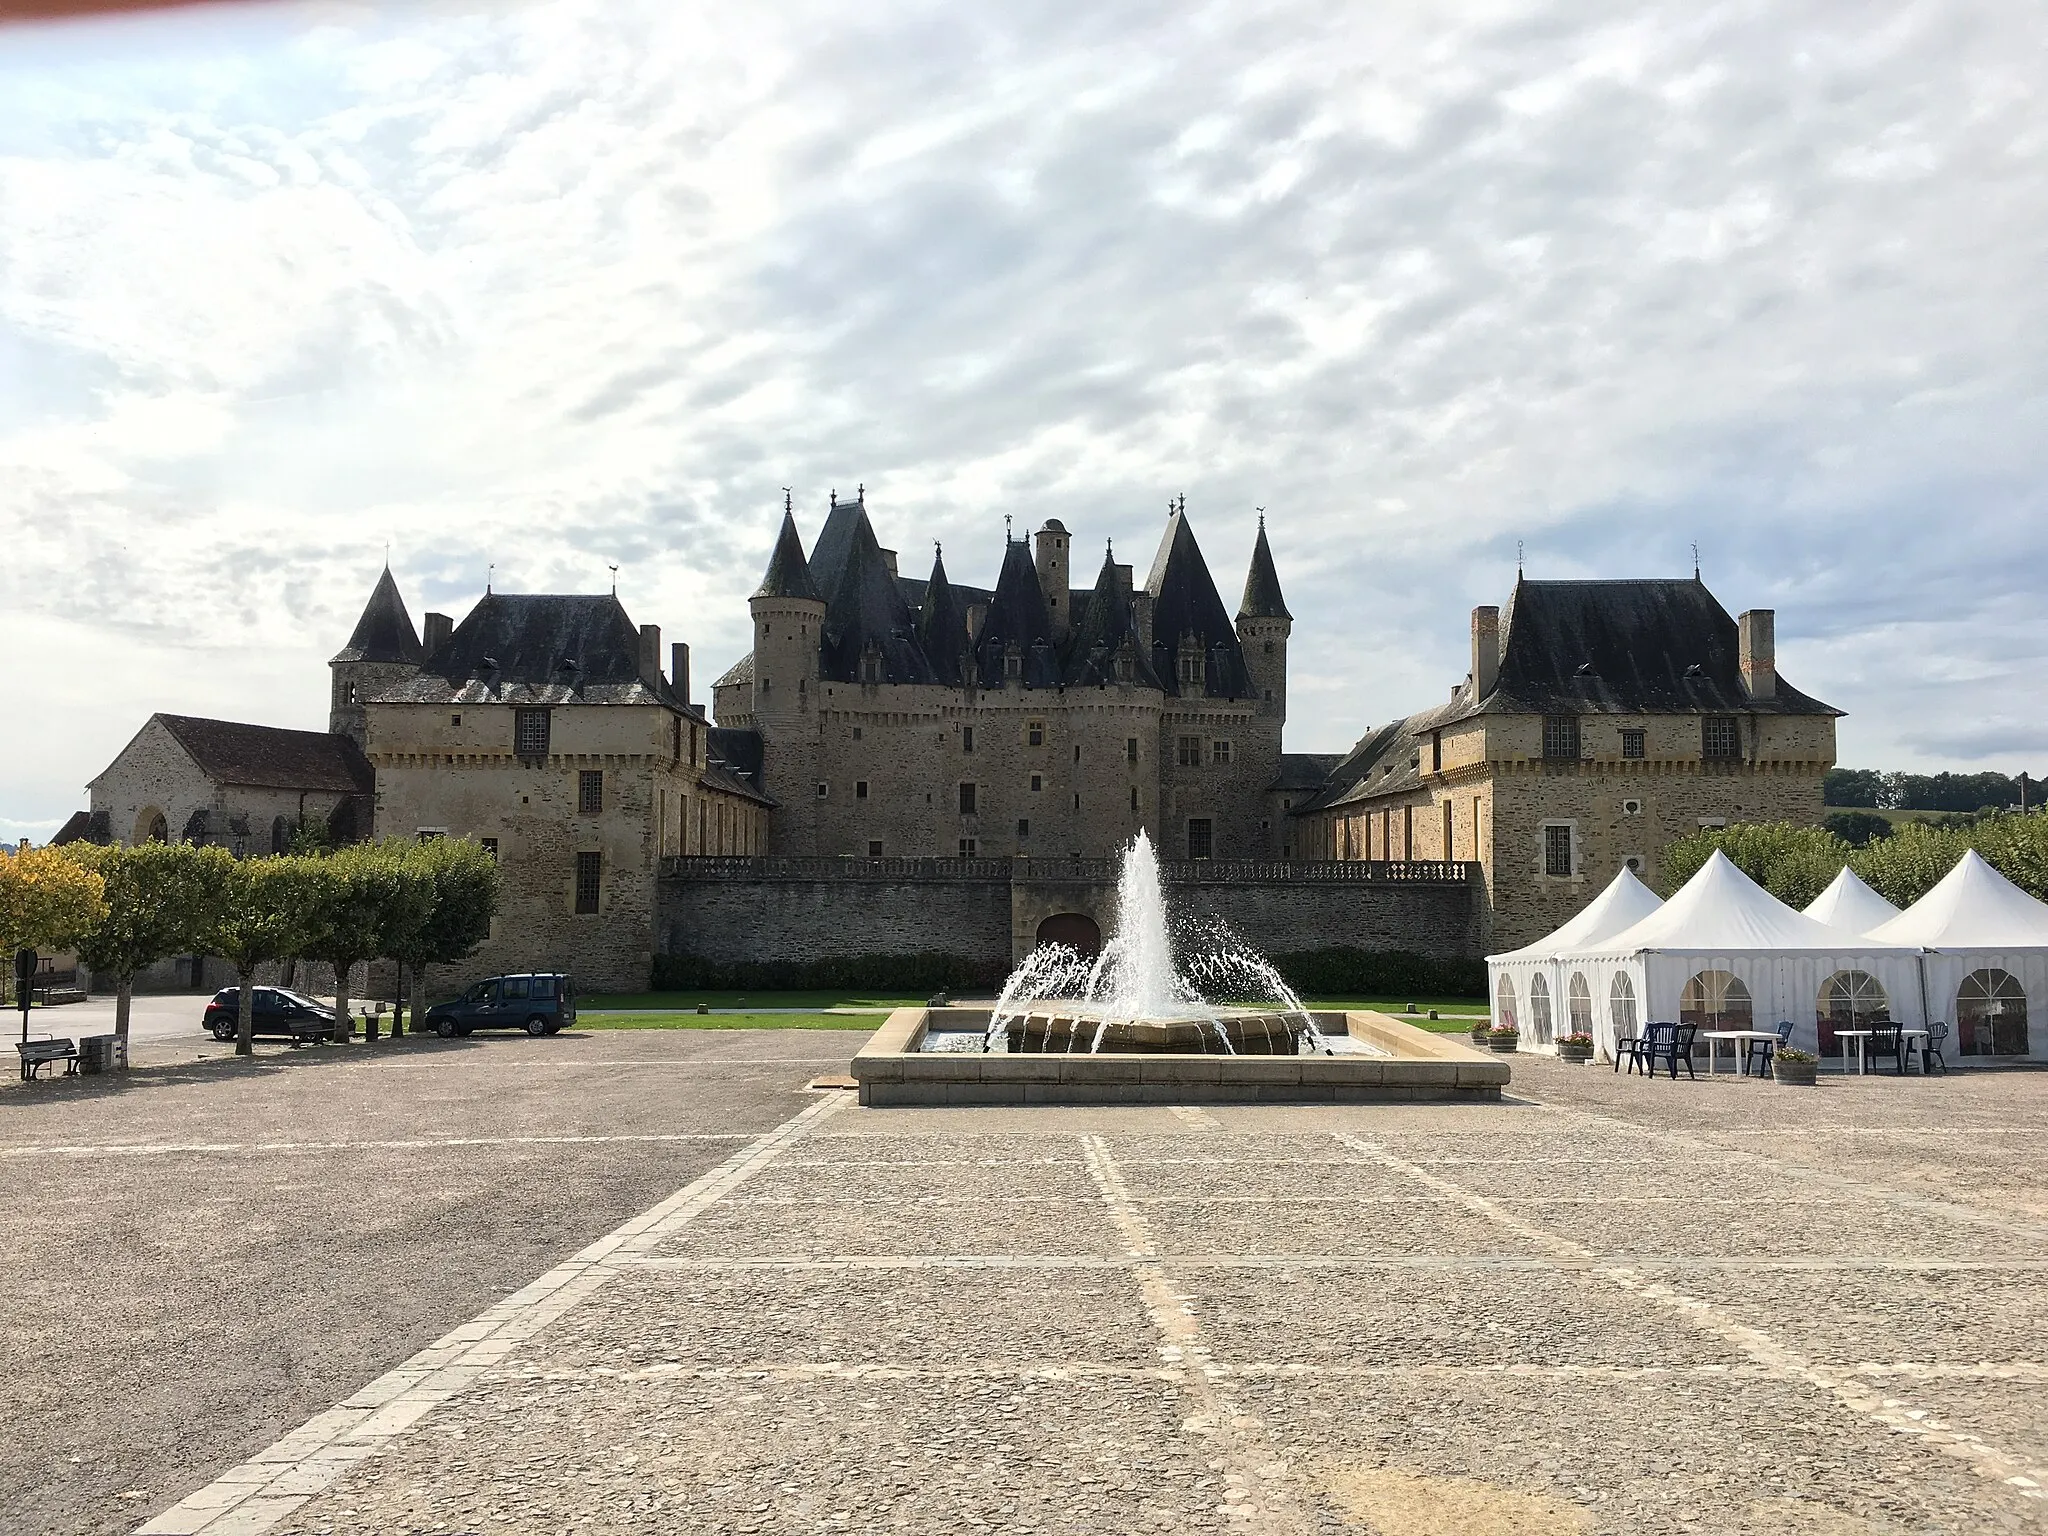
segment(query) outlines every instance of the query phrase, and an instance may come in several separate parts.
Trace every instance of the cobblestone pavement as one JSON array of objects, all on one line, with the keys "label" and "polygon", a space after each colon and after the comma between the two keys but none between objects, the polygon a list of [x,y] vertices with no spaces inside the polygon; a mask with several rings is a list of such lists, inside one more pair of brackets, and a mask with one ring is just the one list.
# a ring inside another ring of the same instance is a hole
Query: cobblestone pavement
[{"label": "cobblestone pavement", "polygon": [[813,1075],[843,1071],[859,1033],[632,1031],[532,1040],[522,1035],[299,1050],[265,1043],[250,1062],[203,1038],[144,1046],[129,1074],[0,1085],[0,1173],[9,1193],[0,1236],[0,1532],[124,1532],[256,1452],[816,1100],[801,1090]]},{"label": "cobblestone pavement", "polygon": [[1538,1059],[1517,1062],[1518,1105],[873,1111],[827,1096],[660,1204],[144,1529],[155,1531],[391,1532],[1378,1532],[1385,1536],[1585,1532],[1803,1533],[1816,1536],[2041,1529],[2048,1510],[2048,1176],[2037,1154],[2048,1125],[2048,1074],[1833,1081],[1811,1092],[1733,1078],[1656,1084]]}]

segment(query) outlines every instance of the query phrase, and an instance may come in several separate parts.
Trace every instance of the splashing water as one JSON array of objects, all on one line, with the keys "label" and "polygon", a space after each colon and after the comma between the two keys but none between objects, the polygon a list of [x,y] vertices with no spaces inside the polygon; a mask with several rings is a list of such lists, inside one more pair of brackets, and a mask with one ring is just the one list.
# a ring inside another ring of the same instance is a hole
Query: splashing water
[{"label": "splashing water", "polygon": [[[1021,1024],[1038,1004],[1054,1000],[1079,1004],[1097,1025],[1088,1050],[1099,1051],[1110,1026],[1154,1020],[1199,1020],[1213,1028],[1224,1052],[1235,1054],[1223,1014],[1229,1007],[1249,1005],[1279,1015],[1303,1031],[1303,1049],[1322,1055],[1332,1052],[1298,996],[1270,963],[1227,933],[1213,937],[1209,946],[1189,956],[1185,973],[1178,967],[1156,851],[1142,830],[1125,851],[1118,885],[1118,930],[1093,960],[1060,943],[1041,946],[1008,978],[991,1013],[982,1047],[991,1051],[1013,1024]],[[1069,1034],[1067,1049],[1072,1050],[1079,1033]]]}]

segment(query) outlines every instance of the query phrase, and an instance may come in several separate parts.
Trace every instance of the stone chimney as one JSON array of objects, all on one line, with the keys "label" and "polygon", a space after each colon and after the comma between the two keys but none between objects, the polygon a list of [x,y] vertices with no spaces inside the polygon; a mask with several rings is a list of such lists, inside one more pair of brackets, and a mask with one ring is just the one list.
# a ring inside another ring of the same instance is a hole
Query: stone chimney
[{"label": "stone chimney", "polygon": [[659,656],[661,631],[659,625],[643,624],[639,630],[638,674],[642,682],[651,688],[658,686],[661,677]]},{"label": "stone chimney", "polygon": [[672,691],[678,699],[686,705],[691,703],[690,685],[690,649],[687,643],[677,642],[671,645],[671,664],[670,679]]},{"label": "stone chimney", "polygon": [[1774,610],[1748,610],[1738,617],[1740,671],[1745,689],[1752,699],[1767,699],[1775,697],[1777,686],[1774,633]]},{"label": "stone chimney", "polygon": [[1475,702],[1485,699],[1496,686],[1500,659],[1499,608],[1494,606],[1478,606],[1471,611],[1471,670]]},{"label": "stone chimney", "polygon": [[430,612],[424,615],[423,649],[425,657],[431,658],[452,634],[453,620],[449,615]]}]

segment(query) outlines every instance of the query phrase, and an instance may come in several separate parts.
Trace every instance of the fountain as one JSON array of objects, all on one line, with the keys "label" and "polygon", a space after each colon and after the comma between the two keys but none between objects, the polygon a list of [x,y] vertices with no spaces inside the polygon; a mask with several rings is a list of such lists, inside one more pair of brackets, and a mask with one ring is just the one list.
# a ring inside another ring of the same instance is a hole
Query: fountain
[{"label": "fountain", "polygon": [[[1093,958],[1059,944],[1041,945],[1008,979],[983,1031],[982,1049],[1018,1052],[1137,1052],[1293,1055],[1303,1050],[1333,1052],[1302,1002],[1271,965],[1244,946],[1225,939],[1192,956],[1186,973],[1178,968],[1156,853],[1142,830],[1124,853],[1117,894],[1118,931]],[[1205,999],[1198,979],[1212,991],[1224,986],[1255,1001]]]},{"label": "fountain", "polygon": [[1155,851],[1142,831],[1124,853],[1117,890],[1117,930],[1095,957],[1055,943],[1038,946],[1011,974],[993,1005],[953,1005],[897,1010],[854,1058],[853,1075],[867,1105],[1291,1102],[1498,1098],[1511,1073],[1506,1060],[1376,1011],[1310,1011],[1268,961],[1226,933],[1198,935],[1179,956]]}]

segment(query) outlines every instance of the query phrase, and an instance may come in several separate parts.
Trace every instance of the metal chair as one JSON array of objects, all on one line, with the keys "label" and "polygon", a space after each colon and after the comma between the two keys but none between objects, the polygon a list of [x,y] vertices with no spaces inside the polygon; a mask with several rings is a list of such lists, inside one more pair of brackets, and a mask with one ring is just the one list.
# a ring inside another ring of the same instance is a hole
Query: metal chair
[{"label": "metal chair", "polygon": [[1776,1050],[1789,1047],[1791,1035],[1795,1026],[1791,1021],[1780,1021],[1776,1026],[1776,1040],[1751,1040],[1747,1042],[1742,1068],[1742,1075],[1749,1075],[1753,1066],[1758,1077],[1770,1076],[1772,1063]]},{"label": "metal chair", "polygon": [[1648,1026],[1647,1037],[1641,1052],[1647,1073],[1654,1078],[1656,1065],[1661,1060],[1667,1063],[1671,1077],[1675,1082],[1677,1066],[1682,1058],[1690,1077],[1697,1078],[1691,1056],[1697,1025],[1660,1023]]},{"label": "metal chair", "polygon": [[1928,1024],[1926,1035],[1919,1040],[1921,1055],[1921,1075],[1927,1075],[1933,1063],[1939,1063],[1944,1076],[1948,1070],[1944,1053],[1944,1046],[1950,1032],[1950,1027],[1946,1021],[1933,1021]]},{"label": "metal chair", "polygon": [[1871,1032],[1864,1040],[1863,1067],[1868,1071],[1876,1058],[1889,1057],[1893,1062],[1896,1075],[1904,1075],[1906,1053],[1900,1023],[1888,1020],[1872,1020],[1870,1026]]}]

